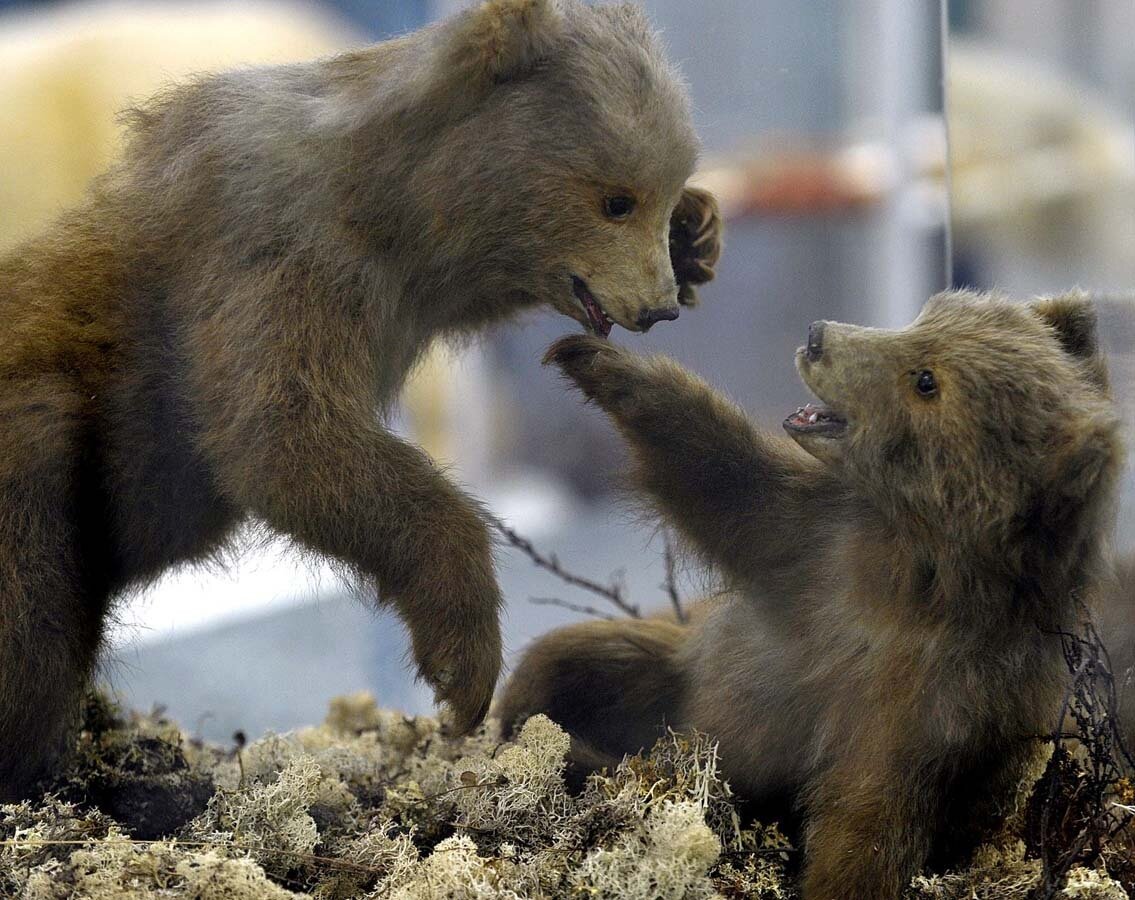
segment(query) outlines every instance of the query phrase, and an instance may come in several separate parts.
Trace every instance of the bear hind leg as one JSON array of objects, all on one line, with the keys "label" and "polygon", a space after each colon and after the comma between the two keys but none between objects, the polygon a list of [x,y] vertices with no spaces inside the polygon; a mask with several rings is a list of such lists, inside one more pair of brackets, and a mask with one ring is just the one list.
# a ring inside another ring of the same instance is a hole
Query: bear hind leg
[{"label": "bear hind leg", "polygon": [[589,621],[561,628],[539,639],[527,652],[503,692],[495,710],[506,734],[510,734],[528,717],[542,712],[570,733],[572,771],[579,775],[616,764],[624,755],[650,748],[668,725],[679,728],[684,687],[676,655],[688,629],[661,619],[623,619],[612,621]]},{"label": "bear hind leg", "polygon": [[40,383],[0,395],[0,691],[0,801],[22,798],[59,755],[68,729],[78,710],[81,692],[94,664],[101,636],[105,598],[89,596],[83,587],[75,492],[77,401],[64,390]]}]

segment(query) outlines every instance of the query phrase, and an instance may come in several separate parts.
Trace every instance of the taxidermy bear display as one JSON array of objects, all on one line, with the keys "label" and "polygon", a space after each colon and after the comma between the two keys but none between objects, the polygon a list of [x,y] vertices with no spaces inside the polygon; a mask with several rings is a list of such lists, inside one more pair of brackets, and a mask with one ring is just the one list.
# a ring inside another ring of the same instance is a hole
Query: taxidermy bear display
[{"label": "taxidermy bear display", "polygon": [[423,350],[436,338],[459,337],[531,308],[551,307],[605,336],[614,323],[636,332],[676,316],[717,261],[720,223],[712,197],[688,185],[697,150],[686,96],[642,13],[629,6],[591,7],[575,0],[492,0],[455,18],[398,39],[322,61],[207,76],[164,93],[130,114],[131,136],[123,158],[50,231],[0,259],[0,798],[17,797],[51,763],[96,657],[112,599],[177,564],[214,558],[249,517],[351,568],[395,607],[408,627],[418,670],[452,708],[457,729],[471,730],[485,715],[500,667],[499,592],[482,511],[416,448],[387,431],[380,419]]},{"label": "taxidermy bear display", "polygon": [[1022,304],[966,292],[933,297],[912,326],[895,331],[816,322],[796,357],[801,378],[823,404],[809,404],[785,420],[788,437],[766,434],[723,397],[669,359],[641,357],[587,335],[554,343],[546,358],[611,417],[630,445],[636,487],[702,558],[726,576],[731,592],[695,607],[688,626],[664,619],[583,622],[554,632],[534,644],[511,679],[498,708],[506,727],[541,711],[570,731],[575,764],[593,769],[650,746],[664,727],[704,731],[719,742],[724,773],[736,790],[759,803],[794,806],[804,821],[804,900],[895,900],[935,847],[965,842],[968,828],[993,820],[1015,792],[1027,762],[1057,723],[1067,677],[1058,632],[1076,623],[1076,603],[1098,587],[1121,456],[1119,426],[1096,345],[1094,309],[1079,295]]}]

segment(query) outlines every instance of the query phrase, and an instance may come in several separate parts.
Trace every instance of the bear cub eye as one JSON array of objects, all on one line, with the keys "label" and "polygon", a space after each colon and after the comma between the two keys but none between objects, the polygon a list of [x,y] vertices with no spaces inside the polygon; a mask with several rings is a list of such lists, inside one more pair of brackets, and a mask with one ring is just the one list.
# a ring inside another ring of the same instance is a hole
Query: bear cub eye
[{"label": "bear cub eye", "polygon": [[604,198],[604,212],[607,217],[616,220],[626,219],[633,211],[635,207],[635,202],[632,197],[624,195],[617,195],[615,196],[609,196]]},{"label": "bear cub eye", "polygon": [[916,389],[921,396],[928,397],[934,396],[938,390],[938,386],[935,378],[933,374],[930,370],[922,370],[917,373],[915,385]]}]

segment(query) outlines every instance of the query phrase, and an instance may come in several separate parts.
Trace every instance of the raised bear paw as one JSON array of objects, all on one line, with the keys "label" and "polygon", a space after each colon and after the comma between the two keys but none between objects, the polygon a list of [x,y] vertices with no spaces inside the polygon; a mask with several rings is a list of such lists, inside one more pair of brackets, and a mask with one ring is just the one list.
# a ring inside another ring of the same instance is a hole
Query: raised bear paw
[{"label": "raised bear paw", "polygon": [[634,376],[641,366],[641,359],[605,339],[585,334],[576,334],[559,339],[550,346],[542,360],[545,365],[555,364],[589,398],[609,410],[631,396],[636,382]]},{"label": "raised bear paw", "polygon": [[697,305],[698,298],[695,286],[711,281],[715,275],[714,267],[721,255],[723,223],[715,197],[709,191],[687,185],[683,190],[681,198],[671,217],[669,243],[669,250],[672,266],[679,290],[678,298],[680,303],[687,306]]}]

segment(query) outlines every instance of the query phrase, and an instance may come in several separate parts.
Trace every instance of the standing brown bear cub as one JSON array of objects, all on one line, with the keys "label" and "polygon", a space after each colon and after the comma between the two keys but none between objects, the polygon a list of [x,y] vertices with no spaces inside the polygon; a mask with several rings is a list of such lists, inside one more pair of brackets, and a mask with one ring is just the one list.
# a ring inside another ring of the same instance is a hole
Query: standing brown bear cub
[{"label": "standing brown bear cub", "polygon": [[817,322],[796,358],[801,378],[825,405],[807,405],[784,422],[789,438],[767,435],[705,384],[664,357],[645,359],[584,335],[555,343],[547,357],[612,418],[631,445],[636,485],[703,558],[724,572],[734,591],[697,607],[688,627],[661,619],[582,623],[553,633],[531,648],[507,688],[498,711],[507,724],[543,711],[572,733],[575,761],[592,768],[649,745],[662,726],[700,729],[718,739],[726,776],[748,798],[793,802],[805,821],[805,900],[893,900],[936,848],[959,841],[961,829],[995,813],[1019,781],[1022,765],[1057,721],[1064,672],[1057,630],[1074,622],[1075,599],[1091,590],[1107,528],[1122,449],[1097,350],[1093,310],[1078,296],[1022,304],[962,292],[934,296],[913,324],[897,332]]},{"label": "standing brown bear cub", "polygon": [[499,599],[488,531],[477,505],[443,476],[423,453],[385,430],[379,416],[432,339],[469,333],[528,308],[550,306],[605,335],[613,322],[640,332],[677,311],[712,274],[720,226],[711,197],[685,185],[696,156],[686,97],[641,13],[629,6],[591,7],[575,0],[492,0],[449,21],[393,41],[314,63],[212,75],[169,91],[132,114],[132,134],[124,157],[52,231],[0,260],[0,799],[20,794],[50,761],[93,663],[112,597],[175,564],[213,557],[248,515],[372,579],[408,625],[417,665],[466,730],[482,720],[500,666]]}]

